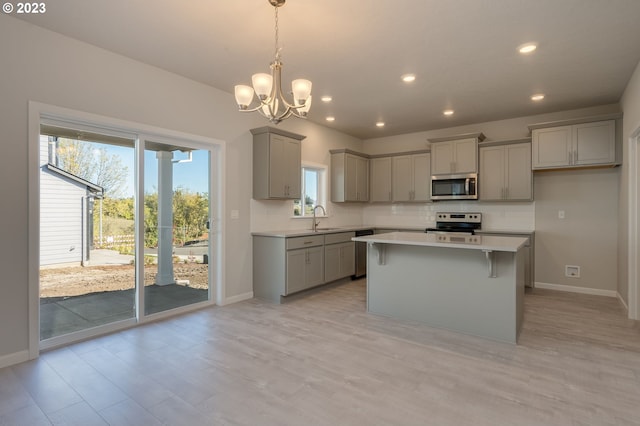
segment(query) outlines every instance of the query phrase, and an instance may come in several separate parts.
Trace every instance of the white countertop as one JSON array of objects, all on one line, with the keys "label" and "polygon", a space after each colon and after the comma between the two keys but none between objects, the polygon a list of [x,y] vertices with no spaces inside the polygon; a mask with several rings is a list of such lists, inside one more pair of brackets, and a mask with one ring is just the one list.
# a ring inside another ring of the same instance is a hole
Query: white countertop
[{"label": "white countertop", "polygon": [[316,232],[309,229],[288,230],[262,231],[252,232],[252,236],[281,237],[279,238],[298,237],[303,236],[322,235],[334,233],[346,232],[369,229],[375,229],[375,226],[358,225],[356,226],[347,226],[327,227],[327,228],[320,226]]},{"label": "white countertop", "polygon": [[476,235],[465,237],[460,237],[438,234],[407,232],[394,232],[369,236],[358,237],[352,238],[353,241],[372,243],[438,247],[509,252],[516,252],[527,243],[527,238],[520,237],[502,236]]},{"label": "white countertop", "polygon": [[[426,228],[436,226],[432,224],[421,227],[415,226],[392,226],[370,225],[339,226],[331,227],[326,227],[320,226],[317,232],[307,229],[288,230],[260,231],[252,232],[253,236],[277,237],[282,238],[329,234],[334,233],[346,232],[369,229],[376,229],[395,230],[409,232],[423,232]],[[533,234],[535,231],[527,230],[499,229],[482,229],[475,232],[478,234],[488,233],[521,234]]]}]

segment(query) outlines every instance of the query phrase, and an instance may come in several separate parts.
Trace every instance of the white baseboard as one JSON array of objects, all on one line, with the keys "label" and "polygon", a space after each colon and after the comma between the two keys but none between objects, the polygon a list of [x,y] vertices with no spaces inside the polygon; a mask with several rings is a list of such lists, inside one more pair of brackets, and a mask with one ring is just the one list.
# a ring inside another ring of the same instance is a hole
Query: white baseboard
[{"label": "white baseboard", "polygon": [[629,310],[627,303],[624,300],[620,294],[621,293],[616,293],[618,299],[622,304],[627,312],[628,314]]},{"label": "white baseboard", "polygon": [[614,290],[609,290],[597,289],[565,285],[546,283],[539,282],[535,282],[535,288],[548,289],[561,291],[602,296],[611,297],[619,297],[617,292]]},{"label": "white baseboard", "polygon": [[246,300],[252,299],[254,296],[253,291],[245,293],[239,295],[233,296],[226,298],[222,304],[219,305],[222,306],[240,302]]},{"label": "white baseboard", "polygon": [[29,360],[29,350],[25,350],[14,353],[6,355],[0,357],[0,368],[2,368],[17,364]]}]

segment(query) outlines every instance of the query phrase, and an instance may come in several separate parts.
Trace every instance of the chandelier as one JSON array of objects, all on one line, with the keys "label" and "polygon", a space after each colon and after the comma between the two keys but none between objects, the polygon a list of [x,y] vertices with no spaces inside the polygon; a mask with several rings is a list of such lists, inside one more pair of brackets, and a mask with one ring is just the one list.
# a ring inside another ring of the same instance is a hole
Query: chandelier
[{"label": "chandelier", "polygon": [[[275,10],[275,60],[270,64],[271,74],[263,73],[257,73],[252,76],[253,87],[242,85],[235,85],[235,97],[240,112],[250,112],[257,111],[271,122],[277,124],[292,115],[301,118],[306,118],[311,104],[311,94],[312,82],[305,79],[298,79],[291,81],[293,102],[288,102],[283,94],[281,84],[281,73],[283,64],[280,59],[280,55],[278,19],[278,8],[284,4],[286,0],[268,0]],[[254,100],[254,92],[257,98],[258,104],[254,107],[250,107]]]}]

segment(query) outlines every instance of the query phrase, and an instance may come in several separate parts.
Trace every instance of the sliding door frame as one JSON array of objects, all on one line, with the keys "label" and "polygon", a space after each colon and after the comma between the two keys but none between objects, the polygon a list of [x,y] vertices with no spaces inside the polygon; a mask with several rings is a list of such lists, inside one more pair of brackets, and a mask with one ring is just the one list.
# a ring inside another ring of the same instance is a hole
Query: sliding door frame
[{"label": "sliding door frame", "polygon": [[[224,288],[225,270],[224,248],[225,240],[224,203],[225,197],[225,166],[226,145],[224,141],[207,137],[170,130],[78,111],[56,106],[30,101],[29,106],[28,139],[28,181],[29,225],[28,246],[29,350],[29,359],[37,358],[41,350],[65,345],[72,342],[131,327],[151,321],[217,304],[222,306],[225,296]],[[144,145],[146,140],[165,141],[188,148],[209,150],[209,211],[210,221],[209,244],[210,263],[208,268],[209,286],[208,300],[148,316],[144,315],[144,287],[143,282],[144,262],[136,260],[136,318],[129,319],[50,339],[43,345],[40,340],[40,295],[39,280],[40,258],[40,201],[39,144],[41,123],[45,119],[104,131],[130,134],[136,139],[135,150],[135,207],[136,259],[144,259]]]}]

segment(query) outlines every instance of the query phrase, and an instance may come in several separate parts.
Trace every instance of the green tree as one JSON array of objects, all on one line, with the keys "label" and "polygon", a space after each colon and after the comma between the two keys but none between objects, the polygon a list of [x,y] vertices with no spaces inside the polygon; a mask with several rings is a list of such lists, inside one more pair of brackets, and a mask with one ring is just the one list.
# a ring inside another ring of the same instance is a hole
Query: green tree
[{"label": "green tree", "polygon": [[144,241],[145,247],[157,247],[158,241],[158,196],[157,191],[153,193],[145,193],[144,202]]},{"label": "green tree", "polygon": [[132,196],[128,198],[105,198],[102,202],[102,209],[103,215],[114,218],[119,218],[123,219],[134,220],[134,200]]},{"label": "green tree", "polygon": [[128,168],[123,164],[120,156],[116,154],[109,154],[106,148],[96,148],[96,143],[84,141],[63,138],[59,138],[57,145],[56,154],[59,167],[73,174],[102,187],[107,197],[114,198],[122,197],[128,173]]},{"label": "green tree", "polygon": [[173,198],[173,206],[174,212],[173,219],[175,239],[183,244],[188,241],[199,239],[207,232],[208,210],[208,194],[193,193],[184,188],[178,188],[174,191]]}]

